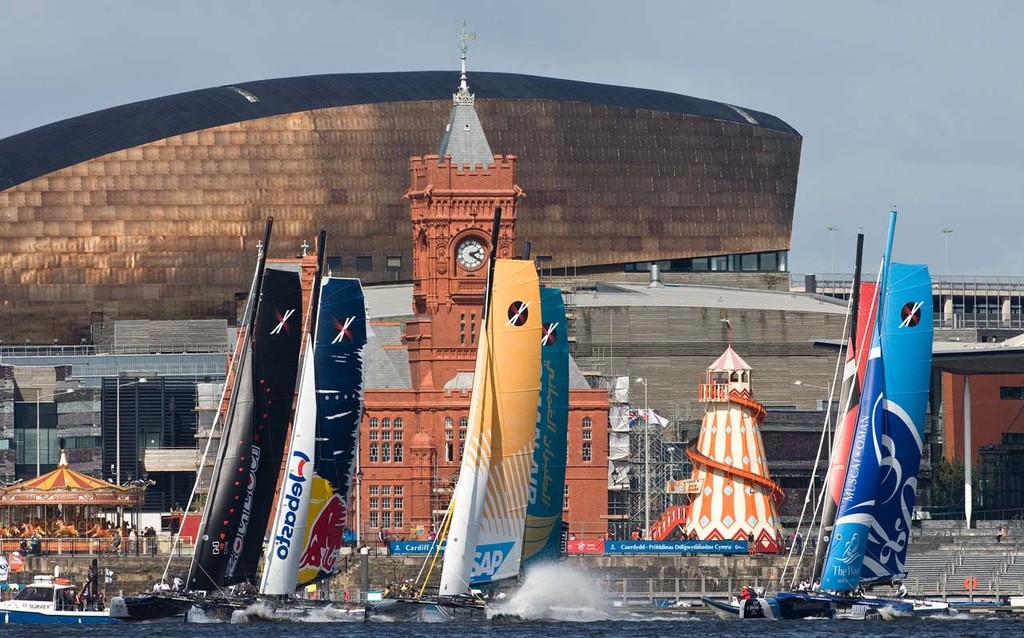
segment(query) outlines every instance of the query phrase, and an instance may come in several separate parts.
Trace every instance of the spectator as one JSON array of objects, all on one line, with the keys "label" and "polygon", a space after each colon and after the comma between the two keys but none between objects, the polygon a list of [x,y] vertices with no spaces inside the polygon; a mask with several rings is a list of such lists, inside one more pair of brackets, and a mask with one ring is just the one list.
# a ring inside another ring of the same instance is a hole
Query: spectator
[{"label": "spectator", "polygon": [[1005,527],[1001,526],[998,530],[995,536],[996,543],[1001,543],[1003,539],[1006,535]]}]

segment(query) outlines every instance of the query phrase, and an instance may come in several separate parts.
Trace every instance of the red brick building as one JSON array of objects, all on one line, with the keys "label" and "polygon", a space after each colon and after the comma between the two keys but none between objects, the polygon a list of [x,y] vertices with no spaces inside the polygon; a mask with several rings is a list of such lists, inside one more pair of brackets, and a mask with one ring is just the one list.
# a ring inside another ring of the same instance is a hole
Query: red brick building
[{"label": "red brick building", "polygon": [[[371,321],[371,332],[376,342],[367,353],[367,366],[376,366],[377,373],[368,375],[360,443],[360,474],[353,503],[361,535],[375,535],[384,528],[394,537],[425,537],[443,516],[454,486],[465,438],[470,395],[495,208],[502,210],[497,249],[499,258],[516,257],[517,200],[525,194],[516,181],[517,157],[492,154],[463,75],[438,153],[410,159],[410,185],[405,197],[411,204],[413,260],[412,318],[404,322]],[[596,538],[606,530],[608,394],[603,389],[590,389],[577,369],[571,386],[565,518],[577,533]]]}]

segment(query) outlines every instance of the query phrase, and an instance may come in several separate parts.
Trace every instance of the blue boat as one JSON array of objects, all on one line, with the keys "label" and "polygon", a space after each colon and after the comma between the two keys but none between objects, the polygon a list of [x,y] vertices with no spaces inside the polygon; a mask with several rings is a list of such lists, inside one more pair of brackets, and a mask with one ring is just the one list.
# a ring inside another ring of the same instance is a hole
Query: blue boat
[{"label": "blue boat", "polygon": [[79,589],[66,580],[47,576],[37,576],[33,583],[29,584],[11,600],[0,602],[0,622],[7,624],[85,624],[114,623],[119,622],[96,604],[83,603]]}]

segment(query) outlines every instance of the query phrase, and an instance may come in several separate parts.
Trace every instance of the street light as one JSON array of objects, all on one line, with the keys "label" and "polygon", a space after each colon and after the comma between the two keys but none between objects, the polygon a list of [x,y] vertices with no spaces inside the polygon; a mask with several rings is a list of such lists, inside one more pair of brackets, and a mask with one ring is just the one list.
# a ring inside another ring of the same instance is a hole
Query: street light
[{"label": "street light", "polygon": [[949,273],[949,253],[948,251],[949,235],[954,232],[952,228],[947,227],[942,229],[941,233],[942,232],[944,236],[945,252],[945,270],[944,274],[948,279]]},{"label": "street light", "polygon": [[40,408],[40,401],[41,389],[36,387],[35,392],[35,405],[36,427],[36,473],[37,479],[41,474],[41,447]]},{"label": "street light", "polygon": [[650,488],[649,465],[649,416],[648,393],[648,384],[646,378],[636,378],[634,383],[641,384],[644,386],[644,464],[644,503],[645,525],[644,538],[650,538]]},{"label": "street light", "polygon": [[835,233],[840,230],[839,225],[829,225],[826,229],[830,232],[831,240],[831,271],[834,275],[835,271]]},{"label": "street light", "polygon": [[807,383],[802,380],[797,380],[793,381],[793,385],[804,387],[808,387],[827,391],[829,388],[822,386]]},{"label": "street light", "polygon": [[121,449],[120,398],[121,388],[137,384],[141,384],[147,381],[144,376],[133,381],[116,385],[116,415],[115,422],[116,426],[115,436],[116,444],[115,467],[115,484],[120,485],[121,471]]},{"label": "street light", "polygon": [[361,546],[361,513],[360,509],[361,501],[361,485],[363,477],[363,472],[359,464],[359,450],[357,446],[356,454],[357,456],[356,463],[357,467],[355,475],[356,490],[355,525],[355,542],[357,548]]}]

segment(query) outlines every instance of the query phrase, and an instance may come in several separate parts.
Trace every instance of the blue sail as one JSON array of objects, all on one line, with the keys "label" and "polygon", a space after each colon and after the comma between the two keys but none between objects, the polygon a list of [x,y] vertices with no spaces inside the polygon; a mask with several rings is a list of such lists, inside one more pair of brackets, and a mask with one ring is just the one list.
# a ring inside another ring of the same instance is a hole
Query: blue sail
[{"label": "blue sail", "polygon": [[[367,339],[367,331],[364,296],[359,279],[324,277],[322,281],[315,337],[315,363],[317,422],[317,445],[312,493],[303,551],[299,564],[298,582],[306,583],[335,574],[339,570],[344,531],[349,522],[349,495],[354,475],[359,426],[363,410],[363,354]],[[394,442],[396,462],[401,455],[401,435],[397,432]]]},{"label": "blue sail", "polygon": [[560,289],[541,287],[542,335],[541,385],[536,436],[530,481],[530,491],[525,528],[523,558],[526,566],[541,562],[558,560],[560,553],[563,496],[566,470],[569,399],[569,352],[565,308]]},{"label": "blue sail", "polygon": [[821,590],[850,591],[867,582],[885,580],[903,575],[924,436],[924,423],[930,377],[933,326],[930,277],[926,266],[892,263],[885,272],[880,297],[880,314],[873,334],[849,465],[833,536],[821,581]]}]

